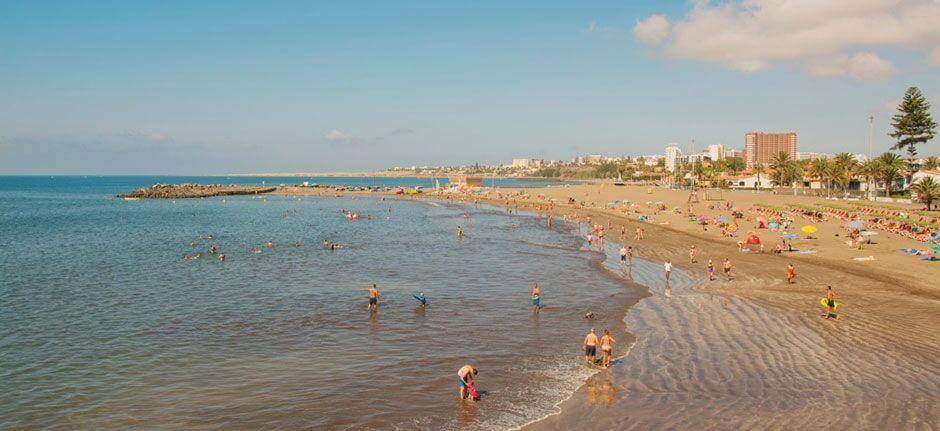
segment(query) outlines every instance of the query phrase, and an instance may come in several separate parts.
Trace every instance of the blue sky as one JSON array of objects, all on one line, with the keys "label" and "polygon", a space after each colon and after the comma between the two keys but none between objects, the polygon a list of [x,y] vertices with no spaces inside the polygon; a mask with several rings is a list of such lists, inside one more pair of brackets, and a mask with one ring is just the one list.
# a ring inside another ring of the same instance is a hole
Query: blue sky
[{"label": "blue sky", "polygon": [[[505,162],[514,157],[565,159],[590,152],[613,155],[661,153],[666,143],[722,144],[740,149],[747,130],[797,131],[801,151],[867,151],[867,115],[876,116],[876,150],[888,149],[889,105],[915,84],[937,105],[940,101],[940,65],[931,64],[931,47],[940,46],[931,29],[912,37],[857,41],[838,32],[840,44],[808,43],[784,30],[769,35],[756,52],[747,46],[704,44],[695,34],[715,16],[740,21],[742,11],[681,1],[505,2],[133,2],[0,1],[0,174],[217,174],[243,172],[346,171],[398,166]],[[894,8],[865,11],[873,21],[893,18]],[[665,25],[640,27],[653,16],[663,16]],[[937,154],[937,141],[921,152]]]}]

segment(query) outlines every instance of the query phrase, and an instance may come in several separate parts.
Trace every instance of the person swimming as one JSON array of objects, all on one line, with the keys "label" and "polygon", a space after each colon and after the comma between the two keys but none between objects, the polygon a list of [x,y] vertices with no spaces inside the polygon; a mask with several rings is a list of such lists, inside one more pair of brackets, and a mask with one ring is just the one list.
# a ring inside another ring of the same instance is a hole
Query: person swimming
[{"label": "person swimming", "polygon": [[423,308],[427,306],[427,299],[426,295],[422,292],[418,292],[417,294],[412,294],[412,297],[419,302],[421,307]]}]

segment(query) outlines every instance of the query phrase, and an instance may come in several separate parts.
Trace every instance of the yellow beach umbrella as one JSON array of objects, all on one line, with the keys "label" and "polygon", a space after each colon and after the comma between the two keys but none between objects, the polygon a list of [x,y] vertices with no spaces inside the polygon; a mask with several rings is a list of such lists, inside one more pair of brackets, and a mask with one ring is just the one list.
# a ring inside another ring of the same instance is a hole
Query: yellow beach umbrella
[{"label": "yellow beach umbrella", "polygon": [[805,233],[810,234],[817,232],[817,228],[814,226],[810,225],[806,225],[801,228],[801,231]]}]

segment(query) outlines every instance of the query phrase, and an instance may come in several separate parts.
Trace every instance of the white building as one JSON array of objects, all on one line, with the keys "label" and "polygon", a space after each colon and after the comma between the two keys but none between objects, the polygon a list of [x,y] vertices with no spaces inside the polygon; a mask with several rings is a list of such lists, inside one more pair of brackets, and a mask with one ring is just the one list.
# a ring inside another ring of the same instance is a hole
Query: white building
[{"label": "white building", "polygon": [[538,159],[513,159],[511,167],[516,168],[526,169],[533,168],[540,168],[542,165],[542,160]]},{"label": "white building", "polygon": [[667,171],[671,172],[675,172],[676,168],[681,162],[682,152],[676,144],[671,144],[665,148],[665,166]]},{"label": "white building", "polygon": [[706,152],[710,160],[715,161],[721,160],[725,158],[725,150],[722,144],[718,144],[708,145]]},{"label": "white building", "polygon": [[814,160],[821,159],[825,160],[830,158],[833,156],[827,153],[807,152],[796,152],[796,160]]},{"label": "white building", "polygon": [[730,178],[728,180],[730,184],[731,188],[740,189],[767,189],[771,188],[771,179],[765,175],[761,175],[759,181],[757,176],[749,176]]},{"label": "white building", "polygon": [[728,158],[743,158],[743,152],[739,150],[733,149],[729,149],[725,150],[725,157]]}]

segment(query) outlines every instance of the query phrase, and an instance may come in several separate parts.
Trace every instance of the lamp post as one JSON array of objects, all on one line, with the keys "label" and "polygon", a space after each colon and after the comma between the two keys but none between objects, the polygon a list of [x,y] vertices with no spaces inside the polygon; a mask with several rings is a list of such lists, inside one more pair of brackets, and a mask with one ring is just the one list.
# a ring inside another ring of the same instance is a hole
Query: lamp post
[{"label": "lamp post", "polygon": [[[869,145],[869,163],[871,163],[873,159],[873,115],[869,115],[868,119],[870,124]],[[868,199],[871,200],[872,198],[872,188],[871,175],[869,175],[868,190]]]}]

